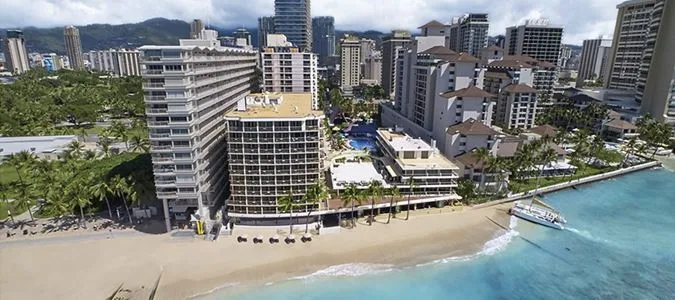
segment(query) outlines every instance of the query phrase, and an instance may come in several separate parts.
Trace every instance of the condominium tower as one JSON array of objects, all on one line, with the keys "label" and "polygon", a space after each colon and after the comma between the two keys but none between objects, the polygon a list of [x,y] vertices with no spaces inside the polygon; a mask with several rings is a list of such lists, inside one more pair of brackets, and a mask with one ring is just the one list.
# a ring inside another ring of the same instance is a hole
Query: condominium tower
[{"label": "condominium tower", "polygon": [[354,37],[347,36],[341,40],[341,62],[340,66],[341,74],[341,85],[343,88],[348,87],[358,86],[361,76],[361,69],[360,65],[361,49],[360,41]]},{"label": "condominium tower", "polygon": [[445,35],[448,37],[449,48],[456,52],[466,52],[473,56],[477,56],[480,54],[480,50],[488,46],[488,31],[489,27],[488,14],[484,13],[470,13],[459,17],[455,17],[448,29],[444,30]]},{"label": "condominium tower", "polygon": [[6,33],[6,38],[3,44],[5,60],[5,69],[13,73],[21,74],[29,70],[29,64],[23,32],[19,30],[8,30]]},{"label": "condominium tower", "polygon": [[283,40],[278,44],[268,42],[268,46],[261,49],[261,62],[263,73],[263,90],[269,92],[300,93],[309,93],[311,96],[311,104],[313,109],[317,109],[318,103],[318,88],[317,59],[316,54],[309,52],[304,52],[293,46],[286,46]]},{"label": "condominium tower", "polygon": [[275,33],[284,34],[293,45],[307,51],[312,51],[312,29],[311,6],[311,0],[275,0],[275,16],[274,20],[275,28]]},{"label": "condominium tower", "polygon": [[199,34],[205,29],[203,21],[200,19],[194,19],[190,24],[190,34],[189,38],[191,39],[195,39],[199,38]]},{"label": "condominium tower", "polygon": [[640,113],[650,115],[662,122],[667,122],[675,127],[675,1],[657,1],[653,7],[646,37],[645,48],[640,66],[636,87],[636,100],[641,102]]},{"label": "condominium tower", "polygon": [[275,17],[271,16],[258,17],[258,42],[257,47],[260,49],[267,45],[267,35],[275,33],[274,28],[274,18]]},{"label": "condominium tower", "polygon": [[89,56],[90,69],[110,73],[121,77],[130,76],[141,76],[140,63],[140,51],[128,49],[109,49],[111,50],[92,51],[88,52]]},{"label": "condominium tower", "polygon": [[79,29],[71,25],[64,28],[64,34],[66,53],[69,58],[70,64],[73,69],[80,69],[84,68],[84,63],[82,53],[81,39],[80,38]]},{"label": "condominium tower", "polygon": [[257,53],[246,49],[220,47],[216,31],[204,30],[198,35],[203,38],[180,40],[179,46],[141,46],[143,89],[150,132],[151,150],[157,198],[162,200],[168,229],[172,218],[184,218],[188,213],[197,212],[203,217],[208,217],[213,208],[225,201],[227,189],[227,163],[226,142],[223,134],[226,126],[223,114],[230,110],[249,93],[251,80],[256,66]]},{"label": "condominium tower", "polygon": [[331,16],[320,16],[312,18],[312,31],[313,39],[312,46],[313,52],[318,53],[319,65],[325,65],[327,57],[335,55],[335,46],[336,42],[335,35],[334,18]]},{"label": "condominium tower", "polygon": [[529,20],[523,25],[507,27],[505,37],[505,51],[507,55],[526,55],[539,61],[547,62],[553,64],[557,64],[559,59],[563,31],[563,27],[551,25],[548,19],[540,19],[538,20]]},{"label": "condominium tower", "polygon": [[228,217],[238,217],[241,224],[258,225],[284,225],[289,223],[288,212],[283,210],[279,199],[291,194],[296,205],[292,213],[303,212],[295,222],[312,222],[316,219],[305,220],[308,211],[318,211],[318,203],[310,203],[303,197],[311,186],[323,180],[324,161],[323,120],[325,114],[312,108],[311,93],[265,93],[250,95],[240,101],[236,108],[225,115],[227,126],[227,155],[229,162],[229,174],[231,189],[231,197],[228,204]]},{"label": "condominium tower", "polygon": [[612,43],[612,39],[603,39],[598,39],[584,40],[583,42],[579,68],[576,84],[577,87],[582,87],[585,80],[594,80],[606,83],[608,79],[610,68],[608,64],[609,56],[611,51]]},{"label": "condominium tower", "polygon": [[397,56],[397,49],[408,47],[411,43],[411,36],[409,32],[405,31],[392,31],[391,34],[383,38],[382,45],[382,86],[386,95],[391,95],[395,89],[395,67]]}]

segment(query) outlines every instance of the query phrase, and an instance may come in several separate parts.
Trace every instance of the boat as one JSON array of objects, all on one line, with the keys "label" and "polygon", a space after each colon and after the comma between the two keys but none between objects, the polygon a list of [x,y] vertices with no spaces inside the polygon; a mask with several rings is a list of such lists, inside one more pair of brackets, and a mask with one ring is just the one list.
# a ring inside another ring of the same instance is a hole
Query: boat
[{"label": "boat", "polygon": [[564,229],[564,225],[567,221],[559,212],[549,205],[545,203],[540,199],[536,197],[528,201],[518,201],[509,211],[509,213],[525,220],[545,226],[561,230]]}]

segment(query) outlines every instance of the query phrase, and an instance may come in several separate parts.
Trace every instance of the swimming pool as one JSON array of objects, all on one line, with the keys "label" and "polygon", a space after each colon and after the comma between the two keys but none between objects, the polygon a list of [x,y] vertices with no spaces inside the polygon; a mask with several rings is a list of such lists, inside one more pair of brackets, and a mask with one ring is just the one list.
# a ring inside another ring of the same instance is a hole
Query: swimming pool
[{"label": "swimming pool", "polygon": [[370,151],[376,151],[377,147],[374,139],[370,138],[363,137],[361,138],[349,138],[349,145],[355,149],[358,150],[362,150],[366,148]]}]

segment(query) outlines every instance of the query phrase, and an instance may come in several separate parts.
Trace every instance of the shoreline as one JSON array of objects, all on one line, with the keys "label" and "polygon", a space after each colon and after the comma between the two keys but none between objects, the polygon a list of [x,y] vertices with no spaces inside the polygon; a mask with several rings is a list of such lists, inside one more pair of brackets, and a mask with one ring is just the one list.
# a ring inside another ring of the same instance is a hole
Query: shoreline
[{"label": "shoreline", "polygon": [[[386,214],[380,215],[372,227],[365,224],[362,218],[356,229],[341,229],[340,233],[317,236],[311,243],[294,245],[238,243],[232,238],[224,237],[215,242],[185,237],[173,237],[169,234],[120,236],[113,239],[85,239],[74,242],[33,240],[28,244],[0,245],[0,298],[88,299],[109,297],[120,284],[131,291],[130,299],[147,299],[151,288],[160,273],[162,277],[157,295],[159,299],[204,299],[213,293],[231,295],[259,286],[318,275],[322,272],[341,272],[341,266],[394,266],[398,267],[413,266],[450,258],[480,256],[490,242],[515,231],[506,231],[489,221],[486,216],[509,228],[511,222],[506,212],[511,202],[527,196],[517,195],[511,197],[453,211],[452,207],[425,209],[411,212],[410,220],[392,219],[392,223],[385,226]],[[539,189],[546,193],[651,168],[662,164],[656,161]],[[271,236],[273,230],[262,228],[242,228],[235,231],[235,236],[242,234]],[[41,282],[43,278],[49,278],[49,282]]]}]

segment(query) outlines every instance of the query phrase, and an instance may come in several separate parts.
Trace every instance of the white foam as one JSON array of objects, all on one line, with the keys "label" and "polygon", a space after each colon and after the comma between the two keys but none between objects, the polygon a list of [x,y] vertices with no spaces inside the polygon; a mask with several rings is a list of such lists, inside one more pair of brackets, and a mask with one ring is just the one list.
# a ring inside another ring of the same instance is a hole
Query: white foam
[{"label": "white foam", "polygon": [[580,230],[575,228],[569,227],[565,227],[565,229],[576,234],[593,241],[611,244],[612,243],[608,240],[604,239],[593,236],[589,231],[585,230]]},{"label": "white foam", "polygon": [[232,282],[230,283],[226,283],[222,285],[205,292],[196,294],[189,297],[186,299],[194,299],[208,296],[214,294],[216,291],[229,288],[236,286],[240,284],[239,282]]},{"label": "white foam", "polygon": [[345,264],[331,266],[308,275],[294,277],[291,279],[298,279],[303,280],[327,277],[353,277],[386,272],[393,270],[394,265],[386,264],[353,263]]},{"label": "white foam", "polygon": [[509,231],[505,232],[486,242],[481,250],[475,254],[449,257],[440,259],[430,262],[416,265],[419,266],[423,266],[442,263],[469,261],[482,256],[490,256],[498,253],[504,250],[510,244],[514,237],[518,236],[519,232],[515,230],[518,220],[515,216],[510,216]]}]

